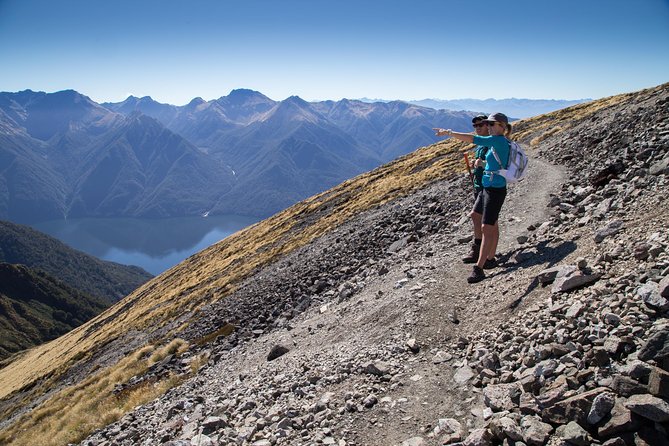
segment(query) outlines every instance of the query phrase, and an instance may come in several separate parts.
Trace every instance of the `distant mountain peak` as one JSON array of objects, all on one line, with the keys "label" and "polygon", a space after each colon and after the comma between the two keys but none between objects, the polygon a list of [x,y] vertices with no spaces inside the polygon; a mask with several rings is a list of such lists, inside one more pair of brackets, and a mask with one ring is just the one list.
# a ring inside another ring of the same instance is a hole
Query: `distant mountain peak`
[{"label": "distant mountain peak", "polygon": [[187,105],[187,107],[196,107],[206,103],[206,102],[203,98],[199,97],[195,97],[197,98],[193,98]]},{"label": "distant mountain peak", "polygon": [[226,104],[234,106],[246,106],[261,103],[273,103],[273,101],[261,93],[250,89],[233,89],[228,96],[219,98],[216,102],[223,104]]},{"label": "distant mountain peak", "polygon": [[250,89],[240,88],[238,89],[233,89],[228,95],[228,97],[238,97],[259,96],[265,96],[260,93],[260,92]]},{"label": "distant mountain peak", "polygon": [[283,105],[285,107],[295,107],[300,109],[312,111],[311,108],[311,104],[298,96],[294,95],[295,96],[291,96],[280,102],[280,105]]}]

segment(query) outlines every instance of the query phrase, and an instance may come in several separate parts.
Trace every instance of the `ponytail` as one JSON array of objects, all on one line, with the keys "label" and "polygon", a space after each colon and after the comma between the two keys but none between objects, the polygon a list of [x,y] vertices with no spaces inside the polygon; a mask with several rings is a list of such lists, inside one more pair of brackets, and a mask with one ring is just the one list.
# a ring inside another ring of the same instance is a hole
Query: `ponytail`
[{"label": "ponytail", "polygon": [[511,139],[510,138],[512,131],[512,125],[508,123],[506,125],[506,129],[504,135],[507,139]]}]

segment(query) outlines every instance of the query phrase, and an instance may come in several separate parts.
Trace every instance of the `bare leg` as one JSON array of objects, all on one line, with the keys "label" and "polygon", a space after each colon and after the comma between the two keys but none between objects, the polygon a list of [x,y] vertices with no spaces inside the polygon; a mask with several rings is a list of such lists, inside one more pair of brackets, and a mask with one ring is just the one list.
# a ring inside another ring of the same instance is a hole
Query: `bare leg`
[{"label": "bare leg", "polygon": [[474,238],[477,239],[481,239],[482,237],[482,231],[481,227],[482,223],[482,214],[477,213],[472,211],[471,216],[473,222],[474,230]]},{"label": "bare leg", "polygon": [[492,250],[496,244],[495,235],[495,225],[482,224],[482,243],[478,260],[477,265],[479,268],[483,268],[483,266],[488,257],[489,253],[495,252]]},{"label": "bare leg", "polygon": [[491,248],[491,251],[487,253],[487,259],[491,259],[494,258],[496,251],[499,239],[499,226],[497,221],[494,225],[493,240]]}]

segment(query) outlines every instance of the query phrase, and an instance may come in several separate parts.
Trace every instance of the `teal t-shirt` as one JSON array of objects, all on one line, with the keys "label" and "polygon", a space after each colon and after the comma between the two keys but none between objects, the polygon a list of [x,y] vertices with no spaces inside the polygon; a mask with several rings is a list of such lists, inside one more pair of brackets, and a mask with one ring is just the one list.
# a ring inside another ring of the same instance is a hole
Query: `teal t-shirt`
[{"label": "teal t-shirt", "polygon": [[[474,187],[477,189],[483,189],[482,179],[484,171],[484,167],[475,167],[473,172],[474,182]],[[475,159],[480,159],[484,160],[489,148],[485,146],[478,146],[475,150]]]},{"label": "teal t-shirt", "polygon": [[485,158],[486,164],[482,179],[483,188],[502,188],[506,187],[506,179],[502,176],[493,172],[506,167],[508,163],[509,154],[510,150],[508,141],[505,136],[500,135],[482,136],[474,135],[473,140],[474,144],[490,147],[494,148],[501,161],[504,166],[500,166],[493,154],[492,150],[488,150]]}]

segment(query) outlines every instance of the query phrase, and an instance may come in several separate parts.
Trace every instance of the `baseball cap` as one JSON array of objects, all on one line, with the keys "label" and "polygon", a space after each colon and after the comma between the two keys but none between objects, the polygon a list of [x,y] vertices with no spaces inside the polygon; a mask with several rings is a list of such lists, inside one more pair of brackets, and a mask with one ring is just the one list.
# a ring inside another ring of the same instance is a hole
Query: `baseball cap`
[{"label": "baseball cap", "polygon": [[490,114],[486,119],[485,117],[485,121],[492,122],[500,122],[506,124],[508,124],[508,118],[505,114],[498,112]]}]

